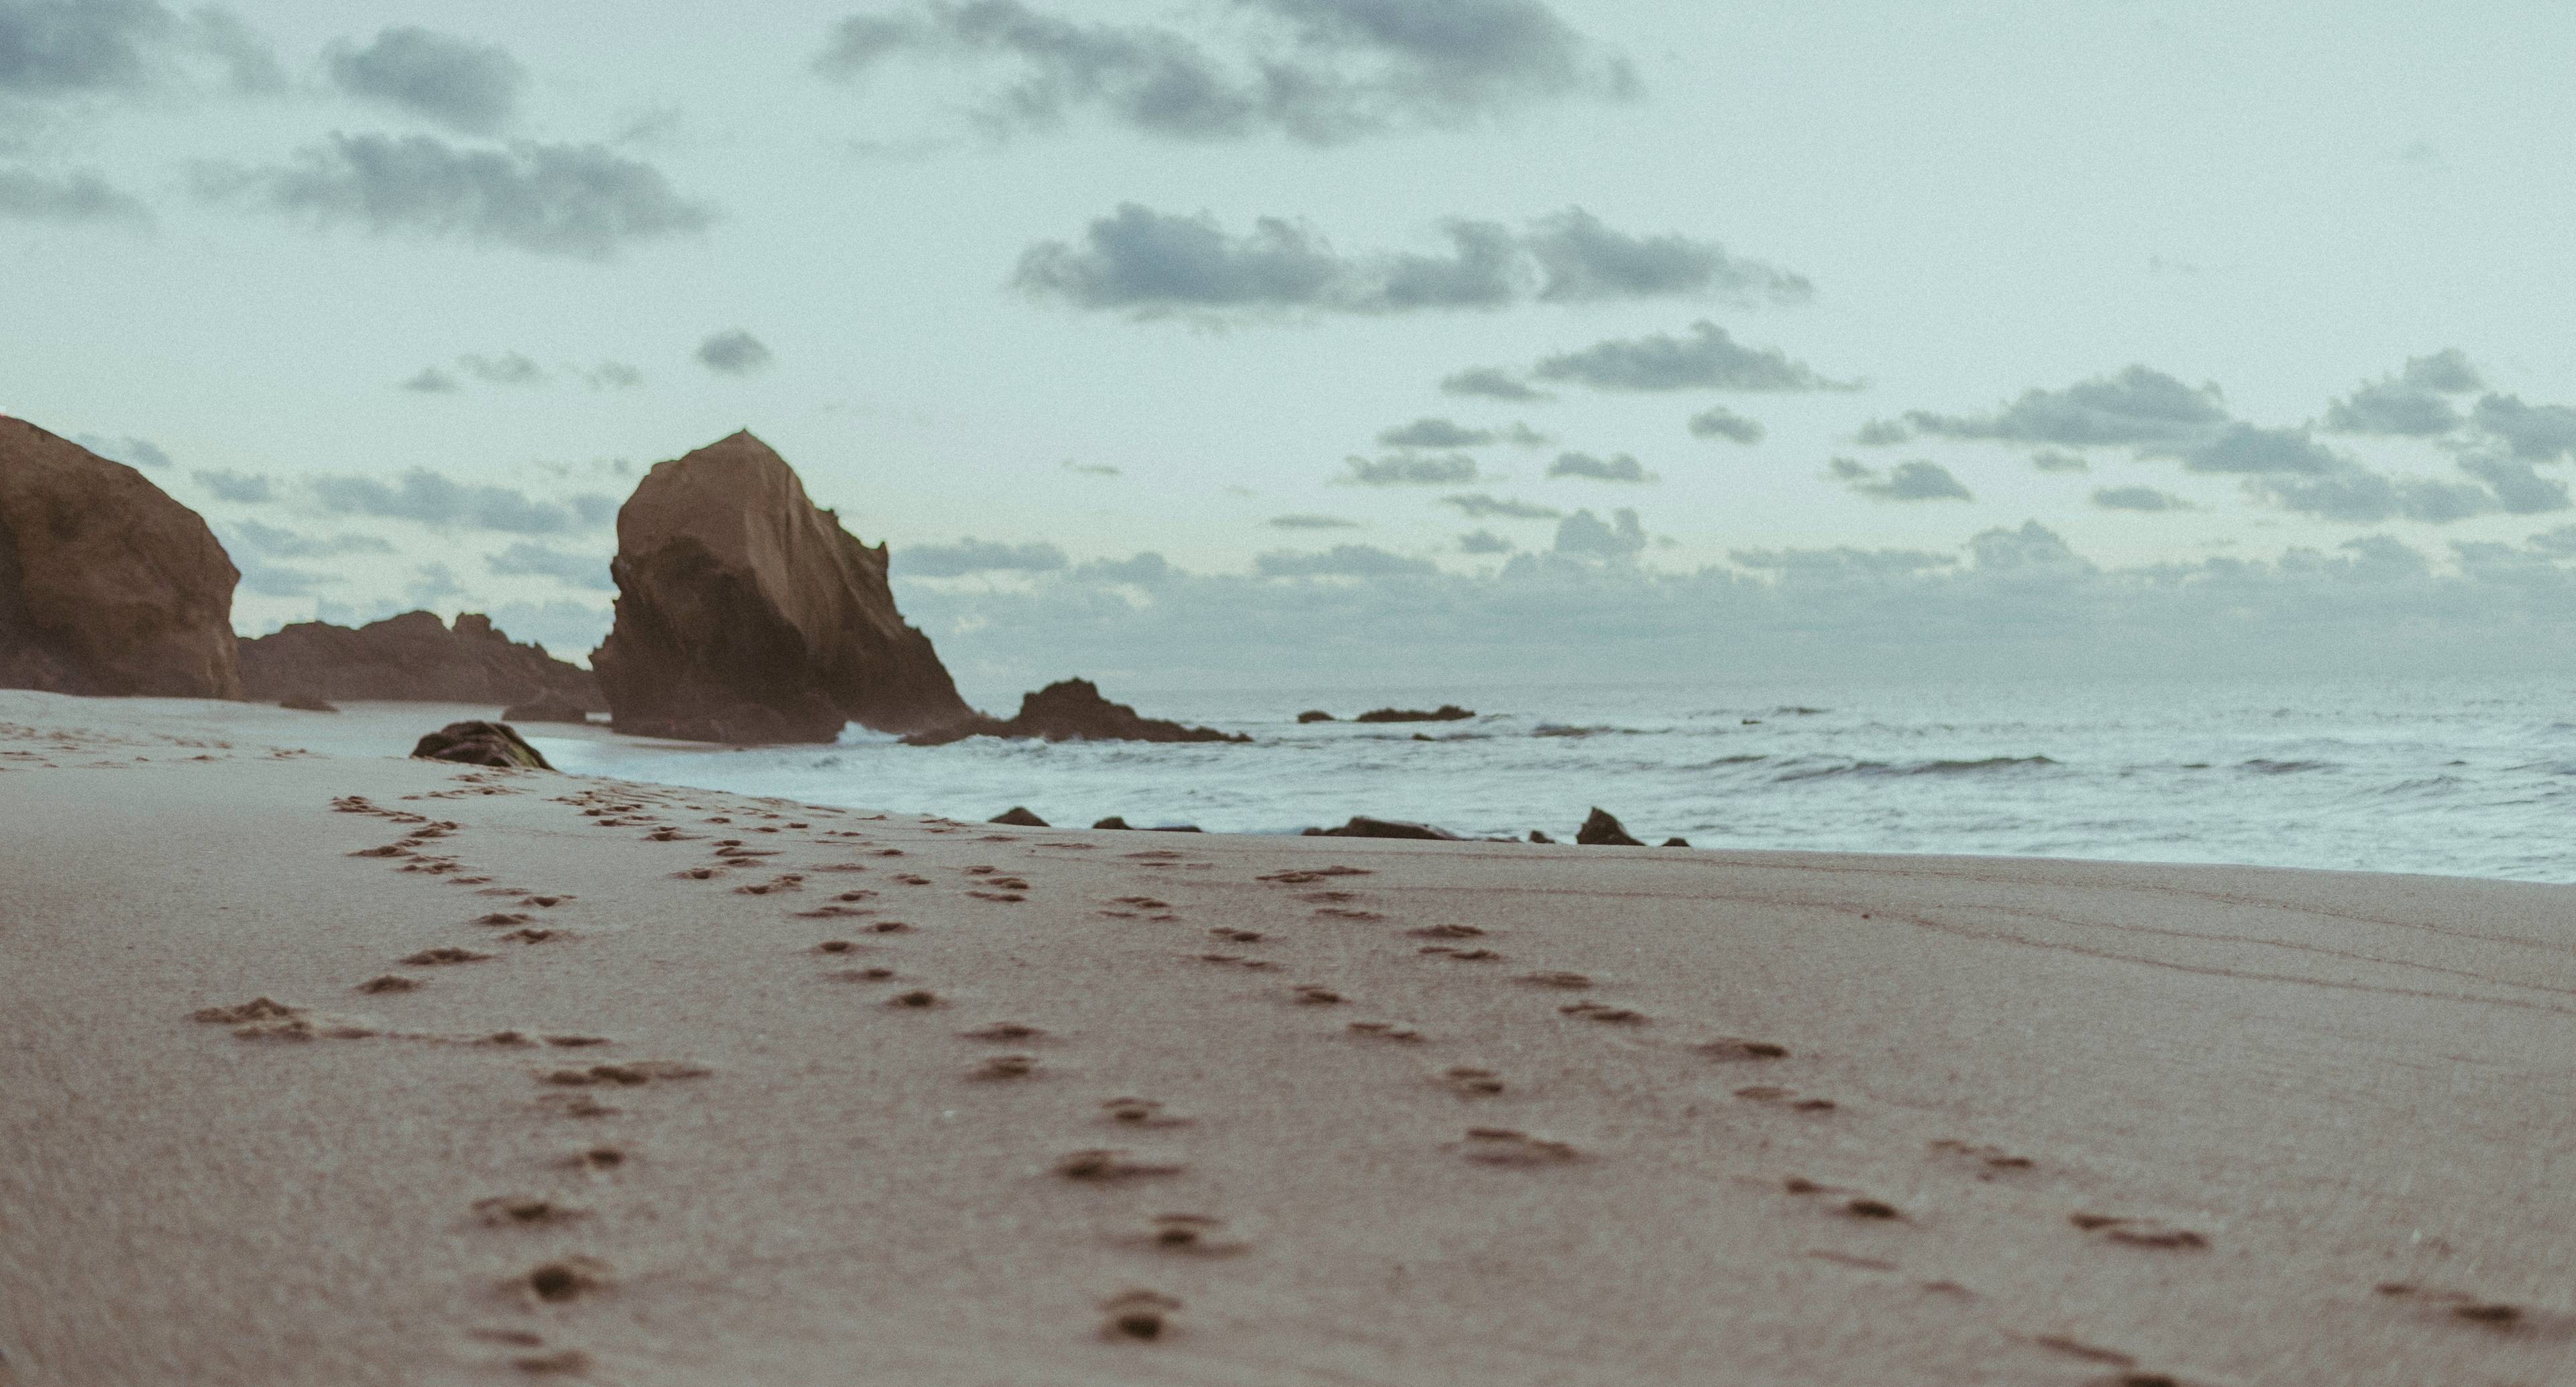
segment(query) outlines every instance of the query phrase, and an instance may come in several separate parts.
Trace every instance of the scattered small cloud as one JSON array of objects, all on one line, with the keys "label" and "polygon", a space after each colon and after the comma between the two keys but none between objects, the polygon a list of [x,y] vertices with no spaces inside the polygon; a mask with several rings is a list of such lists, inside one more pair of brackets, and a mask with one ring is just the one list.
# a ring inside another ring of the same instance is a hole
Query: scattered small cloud
[{"label": "scattered small cloud", "polygon": [[1154,588],[1168,581],[1178,573],[1161,554],[1147,551],[1123,560],[1096,560],[1085,563],[1074,571],[1074,577],[1084,581]]},{"label": "scattered small cloud", "polygon": [[[112,186],[96,173],[84,171],[50,175],[25,170],[0,169],[0,218],[70,224],[120,224],[147,230],[155,220],[144,202]],[[0,71],[5,71],[8,56],[5,12],[0,14]]]},{"label": "scattered small cloud", "polygon": [[2031,453],[2030,462],[2036,470],[2048,473],[2084,473],[2090,470],[2088,461],[2080,455],[2053,448],[2043,448]]},{"label": "scattered small cloud", "polygon": [[1472,555],[1502,555],[1514,552],[1517,546],[1513,542],[1490,531],[1480,529],[1458,537],[1458,546],[1461,552]]},{"label": "scattered small cloud", "polygon": [[541,576],[555,578],[577,587],[602,591],[615,590],[616,585],[610,574],[609,560],[604,555],[575,553],[525,541],[510,546],[502,552],[485,556],[491,573],[502,576]]},{"label": "scattered small cloud", "polygon": [[333,135],[328,142],[300,149],[288,164],[260,167],[214,164],[196,170],[196,192],[209,202],[244,202],[323,229],[354,223],[377,235],[404,234],[500,245],[539,255],[607,262],[631,245],[700,232],[714,219],[710,207],[680,195],[657,169],[598,145],[515,143],[504,146],[457,146],[435,136]]},{"label": "scattered small cloud", "polygon": [[1262,578],[1340,577],[1363,578],[1435,574],[1438,568],[1428,560],[1401,556],[1369,545],[1339,545],[1323,553],[1272,551],[1255,556],[1255,573]]},{"label": "scattered small cloud", "polygon": [[391,553],[394,547],[382,536],[346,533],[332,536],[313,536],[247,519],[226,522],[220,529],[228,550],[237,553],[247,550],[265,556],[279,558],[310,558],[365,553]]},{"label": "scattered small cloud", "polygon": [[1905,418],[1917,431],[1943,437],[2057,445],[2063,447],[2168,445],[2193,441],[2230,421],[2215,385],[2194,389],[2165,373],[2134,364],[2115,376],[2087,381],[2058,390],[2033,388],[1991,415],[1955,416],[1923,411],[1910,411]]},{"label": "scattered small cloud", "polygon": [[468,134],[491,134],[509,124],[527,73],[505,48],[409,25],[385,28],[363,49],[344,41],[334,44],[325,55],[325,67],[333,83],[351,97],[388,106]]},{"label": "scattered small cloud", "polygon": [[694,352],[696,359],[711,370],[730,375],[747,375],[764,369],[772,363],[772,353],[761,341],[745,330],[734,329],[709,335]]},{"label": "scattered small cloud", "polygon": [[1895,445],[1910,441],[1913,436],[1912,431],[1902,422],[1895,420],[1871,420],[1862,424],[1853,438],[1858,445],[1872,447]]},{"label": "scattered small cloud", "polygon": [[486,383],[509,385],[530,385],[542,383],[547,379],[547,373],[533,360],[519,352],[509,352],[497,357],[468,355],[458,358],[458,365],[473,377]]},{"label": "scattered small cloud", "polygon": [[1482,446],[1495,442],[1497,438],[1495,431],[1462,426],[1446,418],[1424,417],[1407,424],[1388,428],[1378,435],[1378,442],[1385,446],[1399,448],[1437,448],[1454,449]]},{"label": "scattered small cloud", "polygon": [[243,473],[230,470],[198,470],[191,473],[193,481],[220,500],[243,504],[267,504],[277,498],[272,479],[264,475]]},{"label": "scattered small cloud", "polygon": [[391,483],[366,475],[326,475],[306,479],[305,488],[324,511],[405,520],[440,529],[480,530],[529,535],[564,533],[604,525],[615,517],[617,501],[598,494],[575,495],[559,501],[535,499],[513,488],[459,482],[425,468],[413,468]]},{"label": "scattered small cloud", "polygon": [[1766,430],[1760,422],[1737,414],[1722,407],[1713,407],[1692,417],[1688,422],[1688,430],[1693,437],[1716,440],[1720,439],[1744,445],[1758,444],[1765,436]]},{"label": "scattered small cloud", "polygon": [[1439,386],[1444,393],[1521,402],[1535,402],[1553,399],[1552,395],[1534,388],[1499,367],[1476,367],[1463,370],[1443,379]]},{"label": "scattered small cloud", "polygon": [[2529,405],[2514,395],[2488,394],[2477,402],[2472,417],[2479,428],[2503,441],[2516,456],[2535,462],[2556,460],[2576,451],[2576,408],[2558,405]]},{"label": "scattered small cloud", "polygon": [[1400,453],[1374,459],[1355,456],[1345,459],[1350,473],[1344,480],[1367,486],[1460,484],[1478,480],[1478,467],[1473,458],[1461,453],[1424,455]]},{"label": "scattered small cloud", "polygon": [[1070,459],[1065,459],[1060,465],[1066,470],[1077,474],[1105,478],[1114,478],[1123,475],[1123,470],[1113,465],[1103,464],[1079,464]]},{"label": "scattered small cloud", "polygon": [[1630,560],[1649,543],[1634,509],[1622,508],[1614,512],[1612,522],[1604,522],[1587,509],[1577,511],[1561,520],[1554,536],[1553,553],[1580,558],[1613,561]]},{"label": "scattered small cloud", "polygon": [[1503,499],[1480,493],[1453,495],[1441,498],[1441,503],[1455,507],[1469,519],[1508,519],[1543,520],[1560,518],[1564,512],[1554,507],[1512,499]]},{"label": "scattered small cloud", "polygon": [[2092,493],[2091,500],[2096,507],[2108,510],[2148,513],[2168,512],[2195,509],[2189,502],[2170,493],[2143,486],[2129,486],[2113,488],[2099,488]]},{"label": "scattered small cloud", "polygon": [[1849,458],[1838,457],[1831,460],[1827,475],[1858,493],[1879,500],[1906,502],[1942,500],[1973,501],[1972,493],[1950,472],[1938,464],[1922,460],[1903,462],[1885,473]]},{"label": "scattered small cloud", "polygon": [[1339,517],[1320,514],[1289,514],[1273,517],[1265,522],[1269,527],[1292,530],[1319,530],[1360,528],[1359,523]]},{"label": "scattered small cloud", "polygon": [[399,383],[398,388],[412,393],[435,394],[455,393],[461,390],[461,384],[454,376],[438,367],[424,367],[421,371]]},{"label": "scattered small cloud", "polygon": [[1610,482],[1642,483],[1654,480],[1633,455],[1621,453],[1605,458],[1579,452],[1564,452],[1550,466],[1546,474],[1550,477],[1577,477]]},{"label": "scattered small cloud", "polygon": [[74,434],[71,441],[101,457],[135,467],[166,468],[172,466],[172,461],[165,451],[148,440],[131,436],[111,438],[93,434]]},{"label": "scattered small cloud", "polygon": [[1659,333],[1640,338],[1606,340],[1584,349],[1543,359],[1532,370],[1541,379],[1577,383],[1604,390],[1663,391],[1694,389],[1795,392],[1850,388],[1826,379],[1804,363],[1793,361],[1775,348],[1754,349],[1738,345],[1723,328],[1701,319],[1681,338]]},{"label": "scattered small cloud", "polygon": [[584,381],[594,390],[615,389],[619,390],[635,388],[643,385],[643,373],[633,365],[612,361],[604,361],[583,374]]},{"label": "scattered small cloud", "polygon": [[916,545],[891,550],[893,571],[913,577],[947,578],[994,573],[1044,573],[1064,571],[1072,565],[1063,551],[1052,543],[1034,542],[1014,545],[966,538],[948,545]]}]

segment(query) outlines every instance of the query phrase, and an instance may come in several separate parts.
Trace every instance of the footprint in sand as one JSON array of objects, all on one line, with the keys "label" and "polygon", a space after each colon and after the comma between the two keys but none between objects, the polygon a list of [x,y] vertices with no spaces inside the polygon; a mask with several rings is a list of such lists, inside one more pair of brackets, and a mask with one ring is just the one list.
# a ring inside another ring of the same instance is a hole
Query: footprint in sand
[{"label": "footprint in sand", "polygon": [[1497,1095],[1505,1091],[1505,1083],[1494,1070],[1476,1066],[1454,1066],[1442,1072],[1437,1081],[1454,1093],[1468,1097],[1483,1097]]},{"label": "footprint in sand", "polygon": [[[1371,870],[1341,865],[1333,865],[1321,868],[1285,870],[1256,877],[1259,881],[1283,885],[1301,885],[1336,877],[1366,875],[1373,874]],[[1166,856],[1178,856],[1178,854],[1162,854]]]},{"label": "footprint in sand", "polygon": [[1976,1177],[1983,1182],[1997,1179],[2002,1173],[2032,1170],[2036,1164],[2031,1158],[2010,1154],[1996,1147],[1975,1145],[1954,1139],[1943,1138],[1932,1141],[1929,1146],[1935,1152],[1962,1157],[1983,1166]]},{"label": "footprint in sand", "polygon": [[1108,1298],[1100,1304],[1106,1319],[1102,1331],[1105,1338],[1154,1341],[1165,1337],[1172,1331],[1171,1318],[1182,1306],[1182,1302],[1171,1296],[1145,1289],[1129,1289]]},{"label": "footprint in sand", "polygon": [[411,991],[423,985],[417,979],[396,975],[382,975],[357,985],[355,990],[368,994],[381,994]]},{"label": "footprint in sand", "polygon": [[2191,1230],[2178,1228],[2157,1220],[2078,1212],[2069,1216],[2069,1222],[2079,1229],[2100,1234],[2104,1239],[2132,1246],[2162,1250],[2205,1250],[2211,1245],[2206,1235]]},{"label": "footprint in sand", "polygon": [[900,1009],[926,1010],[946,1005],[936,992],[927,989],[914,989],[896,995],[888,999],[886,1005]]},{"label": "footprint in sand", "polygon": [[1452,961],[1469,962],[1500,961],[1504,956],[1492,949],[1481,947],[1463,947],[1447,945],[1426,945],[1417,950],[1419,954],[1446,958]]},{"label": "footprint in sand", "polygon": [[1588,989],[1594,985],[1594,979],[1579,972],[1549,970],[1522,975],[1519,981],[1535,986],[1572,990]]},{"label": "footprint in sand", "polygon": [[1251,943],[1261,941],[1265,936],[1261,931],[1231,928],[1216,928],[1209,931],[1212,936],[1231,942],[1242,943]]},{"label": "footprint in sand", "polygon": [[1319,908],[1313,912],[1316,917],[1358,922],[1372,922],[1381,920],[1385,917],[1377,912],[1361,909],[1333,906]]},{"label": "footprint in sand", "polygon": [[838,970],[827,975],[831,980],[849,982],[881,982],[894,980],[897,976],[896,970],[886,966],[877,965],[862,968]]},{"label": "footprint in sand", "polygon": [[597,1258],[575,1255],[540,1264],[516,1280],[516,1284],[542,1303],[566,1303],[603,1290],[610,1284],[611,1274],[608,1264]]},{"label": "footprint in sand", "polygon": [[471,1206],[473,1215],[482,1226],[500,1228],[526,1228],[559,1225],[588,1217],[588,1211],[568,1206],[542,1196],[508,1195],[479,1199]]},{"label": "footprint in sand", "polygon": [[476,918],[473,923],[480,925],[494,927],[505,927],[525,924],[531,917],[525,913],[507,912],[493,912]]},{"label": "footprint in sand", "polygon": [[1558,1008],[1561,1014],[1606,1024],[1629,1025],[1643,1025],[1649,1020],[1643,1013],[1627,1008],[1587,1000],[1563,1005]]},{"label": "footprint in sand", "polygon": [[1579,1154],[1573,1146],[1565,1142],[1541,1138],[1515,1129],[1492,1127],[1471,1127],[1458,1148],[1465,1158],[1479,1163],[1511,1167],[1530,1167],[1568,1163],[1579,1159]]},{"label": "footprint in sand", "polygon": [[1059,1158],[1053,1167],[1054,1173],[1065,1178],[1082,1182],[1110,1184],[1178,1175],[1186,1169],[1186,1163],[1178,1160],[1141,1157],[1122,1149],[1094,1148],[1076,1151]]},{"label": "footprint in sand", "polygon": [[1339,993],[1320,985],[1304,984],[1296,986],[1293,993],[1294,1000],[1301,1005],[1329,1005],[1340,1004],[1345,1000]]},{"label": "footprint in sand", "polygon": [[1226,1221],[1212,1216],[1192,1213],[1165,1213],[1152,1216],[1145,1232],[1132,1242],[1158,1253],[1198,1256],[1230,1256],[1248,1250],[1248,1243],[1222,1237]]},{"label": "footprint in sand", "polygon": [[557,1163],[565,1168],[597,1172],[603,1172],[621,1169],[629,1159],[622,1150],[609,1146],[594,1146],[565,1157]]},{"label": "footprint in sand", "polygon": [[1460,924],[1443,924],[1418,928],[1407,932],[1413,937],[1431,939],[1459,939],[1483,937],[1488,932],[1478,927]]},{"label": "footprint in sand", "polygon": [[378,1034],[374,1028],[349,1019],[318,1016],[306,1010],[263,997],[234,1006],[205,1008],[191,1014],[191,1019],[200,1023],[230,1025],[235,1037],[251,1040],[305,1041],[322,1038],[341,1039],[367,1038]]},{"label": "footprint in sand", "polygon": [[1004,1081],[1030,1077],[1037,1069],[1038,1061],[1036,1056],[1027,1054],[1006,1054],[986,1058],[969,1077],[982,1081]]},{"label": "footprint in sand", "polygon": [[625,1086],[642,1086],[658,1081],[673,1081],[706,1077],[711,1071],[703,1067],[685,1062],[649,1060],[552,1070],[540,1076],[542,1083],[561,1087],[578,1087],[600,1085]]},{"label": "footprint in sand", "polygon": [[1789,1053],[1786,1047],[1771,1042],[1733,1037],[1721,1037],[1695,1044],[1691,1048],[1707,1058],[1721,1062],[1765,1061],[1786,1058]]},{"label": "footprint in sand", "polygon": [[435,966],[461,964],[490,960],[494,955],[454,946],[437,946],[419,951],[402,959],[402,963],[413,966]]},{"label": "footprint in sand", "polygon": [[1420,1043],[1424,1038],[1419,1030],[1411,1026],[1388,1021],[1371,1020],[1349,1022],[1348,1030],[1364,1037],[1404,1043]]},{"label": "footprint in sand", "polygon": [[1101,1105],[1108,1120],[1124,1125],[1145,1128],[1169,1128],[1190,1125],[1193,1119],[1168,1113],[1160,1101],[1135,1097],[1120,1097],[1107,1100]]},{"label": "footprint in sand", "polygon": [[1833,1100],[1810,1097],[1800,1097],[1795,1090],[1780,1085],[1750,1085],[1733,1090],[1735,1096],[1745,1100],[1787,1107],[1795,1111],[1818,1114],[1836,1111],[1838,1106]]},{"label": "footprint in sand", "polygon": [[2482,1298],[2462,1292],[2429,1289],[2405,1282],[2383,1282],[2373,1288],[2377,1295],[2395,1299],[2410,1299],[2443,1308],[2451,1318],[2494,1329],[2509,1330],[2522,1327],[2533,1318],[2523,1307],[2507,1302]]}]

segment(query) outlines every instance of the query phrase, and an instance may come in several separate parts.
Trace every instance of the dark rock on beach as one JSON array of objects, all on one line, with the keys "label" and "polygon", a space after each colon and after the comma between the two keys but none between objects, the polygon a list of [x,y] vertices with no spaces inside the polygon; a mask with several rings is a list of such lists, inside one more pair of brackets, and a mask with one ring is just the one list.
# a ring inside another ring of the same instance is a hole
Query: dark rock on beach
[{"label": "dark rock on beach", "polygon": [[240,642],[240,664],[245,695],[258,700],[302,696],[333,700],[437,701],[503,705],[534,699],[567,702],[586,710],[605,706],[591,673],[551,656],[540,644],[514,642],[482,614],[461,613],[451,626],[429,611],[414,611],[352,628],[317,621],[290,624],[271,634]]},{"label": "dark rock on beach", "polygon": [[1308,710],[1298,714],[1297,723],[1306,724],[1337,721],[1336,716],[1324,710]]},{"label": "dark rock on beach", "polygon": [[1372,710],[1358,715],[1353,721],[1361,723],[1394,723],[1452,721],[1471,719],[1477,715],[1473,711],[1451,704],[1445,704],[1435,710],[1404,709],[1391,707]]},{"label": "dark rock on beach", "polygon": [[1584,845],[1646,846],[1641,841],[1630,835],[1616,817],[1596,806],[1592,808],[1588,817],[1577,833],[1575,842]]},{"label": "dark rock on beach", "polygon": [[1122,816],[1110,816],[1097,821],[1091,826],[1094,830],[1113,831],[1132,831],[1133,827]]},{"label": "dark rock on beach", "polygon": [[942,745],[976,736],[1052,740],[1120,740],[1171,743],[1200,742],[1250,742],[1250,737],[1140,716],[1131,706],[1109,702],[1089,680],[1070,678],[1024,696],[1018,715],[1006,721],[979,715],[947,727],[906,737],[907,744],[928,746]]},{"label": "dark rock on beach", "polygon": [[0,416],[0,687],[29,688],[68,694],[236,699],[244,696],[230,612],[238,572],[203,520],[130,467],[110,461],[22,420]]},{"label": "dark rock on beach", "polygon": [[747,432],[654,467],[618,513],[619,550],[610,568],[619,588],[614,629],[591,659],[619,731],[722,742],[829,742],[851,721],[885,732],[919,733],[973,719],[927,637],[903,621],[887,583],[887,547],[867,547],[808,498],[797,475],[773,450]]},{"label": "dark rock on beach", "polygon": [[1691,846],[1687,839],[1677,836],[1673,836],[1666,839],[1660,846],[1670,848],[1677,847],[1686,848]]},{"label": "dark rock on beach", "polygon": [[1311,828],[1304,830],[1304,836],[1321,836],[1449,841],[1464,841],[1461,835],[1432,826],[1415,822],[1387,820],[1364,816],[1354,816],[1344,825],[1334,828]]},{"label": "dark rock on beach", "polygon": [[551,765],[508,724],[488,721],[469,721],[450,724],[422,737],[411,754],[414,759],[429,759],[500,768],[552,770]]},{"label": "dark rock on beach", "polygon": [[1025,807],[1015,806],[989,820],[991,824],[1028,827],[1049,827],[1048,822]]}]

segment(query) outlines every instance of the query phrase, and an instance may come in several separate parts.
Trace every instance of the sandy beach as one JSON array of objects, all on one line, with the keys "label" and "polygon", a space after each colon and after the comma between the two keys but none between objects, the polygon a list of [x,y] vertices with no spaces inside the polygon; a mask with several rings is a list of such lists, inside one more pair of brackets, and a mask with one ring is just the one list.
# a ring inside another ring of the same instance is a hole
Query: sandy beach
[{"label": "sandy beach", "polygon": [[0,694],[0,1383],[1491,1384],[1496,1383],[2551,1384],[2576,1370],[2576,888],[2420,877],[2020,860],[1775,854],[1011,829],[572,776],[401,760],[415,736],[466,710],[371,704],[332,717],[238,704]]}]

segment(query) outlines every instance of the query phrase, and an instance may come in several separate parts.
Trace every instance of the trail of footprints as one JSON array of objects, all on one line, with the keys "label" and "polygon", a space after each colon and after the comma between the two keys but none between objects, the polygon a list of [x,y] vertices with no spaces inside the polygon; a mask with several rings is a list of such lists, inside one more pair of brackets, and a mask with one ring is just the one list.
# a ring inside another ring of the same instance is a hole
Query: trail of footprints
[{"label": "trail of footprints", "polygon": [[[890,1012],[936,1013],[949,1001],[874,956],[919,926],[885,914],[888,892],[916,893],[937,883],[856,828],[814,829],[814,820],[758,808],[718,814],[647,787],[604,785],[558,797],[603,830],[641,828],[650,843],[704,843],[705,860],[671,873],[685,882],[722,882],[739,895],[791,897],[792,919],[846,921],[862,939],[824,938],[807,947],[831,983],[884,986],[879,1003]],[[1789,1048],[1770,1040],[1727,1035],[1660,1043],[1655,1017],[1587,995],[1601,984],[1586,973],[1510,964],[1487,930],[1455,922],[1397,928],[1425,966],[1464,966],[1529,993],[1569,1026],[1635,1033],[1704,1065],[1766,1067],[1792,1058]],[[493,940],[523,947],[579,937],[561,925],[534,923],[574,898],[498,885],[441,849],[463,825],[349,796],[333,802],[338,811],[384,817],[404,830],[396,841],[350,854],[502,898],[513,908],[489,911],[470,922]],[[264,997],[193,1014],[246,1040],[409,1039],[507,1049],[577,1050],[609,1044],[603,1037],[506,1031],[472,1038],[409,1033]],[[640,1095],[707,1075],[685,1061],[625,1059],[534,1070],[539,1110],[579,1122],[620,1116],[606,1096]],[[1148,1190],[1187,1174],[1189,1161],[1170,1146],[1148,1149],[1076,1139],[1044,1164],[1044,1178],[1066,1186]],[[589,1255],[563,1248],[499,1279],[500,1300],[555,1314],[615,1287],[615,1269]],[[607,1213],[573,1193],[516,1191],[475,1200],[465,1217],[498,1235],[570,1237]],[[1529,1172],[1581,1166],[1592,1159],[1572,1142],[1492,1122],[1471,1123],[1447,1150],[1470,1166]],[[1172,1210],[1147,1214],[1119,1243],[1142,1256],[1223,1260],[1256,1250],[1214,1213]],[[1048,1031],[1025,1021],[996,1019],[957,1032],[977,1053],[961,1077],[978,1085],[1016,1085],[1043,1077]],[[1367,869],[1337,865],[1270,872],[1256,881],[1295,892],[1320,929],[1385,925],[1386,914],[1341,880],[1371,875]],[[2150,1215],[2073,1210],[2066,1217],[2072,1234],[2140,1252],[2186,1255],[2209,1250],[2209,1235]],[[1854,1227],[1920,1230],[1920,1221],[1883,1195],[1792,1174],[1779,1180],[1780,1197]],[[1131,1285],[1097,1301],[1102,1336],[1122,1342],[1159,1343],[1180,1331],[1184,1302],[1163,1290]],[[2491,1332],[2526,1332],[2537,1318],[2523,1306],[2392,1281],[2376,1287],[2377,1296]],[[523,1375],[580,1376],[594,1371],[591,1355],[521,1326],[474,1330]],[[397,961],[405,968],[354,984],[358,994],[387,998],[422,988],[428,972],[501,961],[506,955],[462,943],[427,946]],[[1237,951],[1292,942],[1277,932],[1226,924],[1205,930],[1189,956],[1236,971],[1276,972],[1281,961]],[[1102,1100],[1099,1121],[1110,1130],[1185,1142],[1193,1117],[1131,1093]],[[2134,1356],[2062,1335],[2015,1335],[2043,1350],[2116,1368],[2119,1387],[2180,1387],[2184,1379],[2140,1368]],[[2029,1175],[2036,1163],[2001,1149],[1946,1137],[1929,1143],[1930,1156],[1983,1182]],[[589,1140],[549,1164],[559,1177],[609,1191],[632,1157],[614,1140]],[[958,896],[990,908],[1022,903],[1035,891],[1028,876],[988,863],[961,870]],[[1466,1104],[1509,1100],[1509,1077],[1477,1063],[1436,1066],[1427,1083]],[[1732,1087],[1736,1100],[1811,1120],[1842,1112],[1836,1100],[1765,1080]],[[1182,924],[1182,911],[1162,895],[1134,893],[1103,903],[1096,914],[1110,920]],[[1415,1048],[1433,1040],[1407,1021],[1366,1017],[1339,1023],[1352,1039]],[[1327,981],[1296,981],[1277,985],[1283,1005],[1329,1012],[1353,1003]],[[510,772],[474,772],[421,799],[521,793]],[[783,849],[759,840],[788,831],[844,856],[776,871]],[[1176,875],[1213,867],[1170,849],[1124,853],[1139,868]],[[1897,1272],[1899,1264],[1884,1257],[1825,1247],[1807,1255],[1864,1272]],[[1974,1300],[1974,1292],[1947,1280],[1921,1282],[1923,1291]],[[927,832],[957,834],[975,826],[932,820]],[[686,828],[672,821],[680,807],[703,816]],[[995,832],[978,840],[1005,845],[1020,839]]]}]

